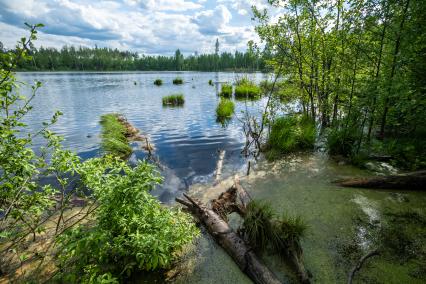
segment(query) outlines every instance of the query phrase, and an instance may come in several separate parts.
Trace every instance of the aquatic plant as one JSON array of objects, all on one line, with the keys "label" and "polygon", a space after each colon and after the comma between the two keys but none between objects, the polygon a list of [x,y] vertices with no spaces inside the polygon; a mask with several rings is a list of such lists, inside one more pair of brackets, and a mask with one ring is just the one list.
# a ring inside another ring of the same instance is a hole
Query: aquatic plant
[{"label": "aquatic plant", "polygon": [[228,98],[232,97],[232,85],[225,83],[221,85],[221,89],[220,96]]},{"label": "aquatic plant", "polygon": [[127,130],[120,121],[118,114],[106,114],[101,116],[100,123],[102,127],[102,131],[101,136],[102,140],[101,145],[103,150],[106,154],[110,154],[118,157],[124,159],[128,158],[132,152],[132,150],[128,143],[126,136]]},{"label": "aquatic plant", "polygon": [[235,98],[238,99],[256,99],[260,98],[261,89],[256,85],[255,84],[250,82],[251,83],[246,83],[239,85],[236,86],[235,91]]},{"label": "aquatic plant", "polygon": [[221,99],[216,109],[216,113],[217,117],[218,120],[222,120],[231,118],[234,113],[234,102],[228,99]]},{"label": "aquatic plant", "polygon": [[248,240],[250,244],[260,250],[265,250],[269,243],[271,239],[271,235],[273,234],[271,221],[274,216],[272,208],[270,204],[263,201],[253,200],[247,205],[246,211],[246,215],[244,216],[243,225],[244,235]]},{"label": "aquatic plant", "polygon": [[210,79],[208,82],[209,85],[212,86],[213,86],[213,81]]},{"label": "aquatic plant", "polygon": [[160,86],[164,83],[163,82],[161,79],[156,79],[154,82],[155,85]]},{"label": "aquatic plant", "polygon": [[174,94],[162,98],[163,107],[164,106],[180,106],[184,104],[184,98],[183,94]]},{"label": "aquatic plant", "polygon": [[183,79],[179,77],[178,77],[174,79],[173,80],[173,84],[177,85],[182,84],[183,84]]},{"label": "aquatic plant", "polygon": [[307,225],[300,216],[290,217],[284,214],[282,216],[274,221],[272,228],[271,239],[271,243],[273,250],[279,254],[284,255],[288,253],[288,250],[292,249],[296,252],[300,252],[300,239],[304,236],[307,229]]},{"label": "aquatic plant", "polygon": [[298,115],[289,115],[289,116],[277,118],[272,125],[270,134],[267,142],[269,150],[273,150],[279,153],[292,152],[290,151],[309,149],[313,148],[316,134],[315,124],[310,118]]}]

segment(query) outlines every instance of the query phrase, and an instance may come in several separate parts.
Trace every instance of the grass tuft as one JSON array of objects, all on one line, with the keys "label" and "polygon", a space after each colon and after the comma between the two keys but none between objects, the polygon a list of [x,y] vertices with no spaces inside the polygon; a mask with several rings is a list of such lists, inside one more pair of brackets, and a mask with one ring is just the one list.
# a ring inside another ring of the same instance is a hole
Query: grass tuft
[{"label": "grass tuft", "polygon": [[265,202],[256,200],[252,200],[248,205],[245,217],[243,223],[244,232],[250,244],[260,250],[265,250],[270,241],[272,230],[271,220],[274,216],[273,210],[270,204]]},{"label": "grass tuft", "polygon": [[225,83],[226,84],[222,84],[221,89],[220,96],[227,98],[231,98],[232,96],[232,85]]},{"label": "grass tuft", "polygon": [[221,99],[216,109],[217,120],[221,121],[226,119],[230,119],[234,113],[234,108],[235,108],[234,104],[235,103],[228,99]]},{"label": "grass tuft", "polygon": [[132,152],[132,150],[128,143],[126,136],[127,130],[120,122],[118,114],[106,114],[101,116],[100,123],[102,127],[102,131],[101,136],[102,140],[101,145],[104,152],[124,159],[128,158]]},{"label": "grass tuft", "polygon": [[156,79],[154,82],[154,85],[161,86],[163,83],[164,82],[160,79]]},{"label": "grass tuft", "polygon": [[183,94],[174,94],[162,98],[163,107],[164,106],[181,106],[185,103]]},{"label": "grass tuft", "polygon": [[183,79],[179,77],[178,77],[174,79],[173,80],[173,84],[177,85],[182,84],[183,84]]},{"label": "grass tuft", "polygon": [[253,81],[250,81],[247,77],[244,77],[237,79],[236,83],[235,94],[235,98],[238,99],[249,99],[253,100],[258,99],[260,98],[261,90],[261,88],[256,85]]},{"label": "grass tuft", "polygon": [[210,79],[208,82],[209,85],[212,86],[213,86],[213,81]]}]

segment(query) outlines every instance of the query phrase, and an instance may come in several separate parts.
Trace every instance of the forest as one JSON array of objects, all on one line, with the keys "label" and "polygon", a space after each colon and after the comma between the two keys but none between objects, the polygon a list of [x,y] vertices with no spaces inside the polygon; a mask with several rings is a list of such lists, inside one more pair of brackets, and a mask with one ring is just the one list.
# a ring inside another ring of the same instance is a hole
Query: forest
[{"label": "forest", "polygon": [[[173,56],[155,56],[109,48],[65,46],[61,49],[34,47],[44,24],[26,24],[29,34],[21,39],[13,49],[0,48],[0,282],[29,283],[222,283],[424,283],[426,279],[426,195],[426,12],[422,0],[269,0],[266,9],[251,7],[258,42],[249,41],[245,52],[220,52],[217,40],[215,53],[184,56],[178,48]],[[104,72],[100,71],[175,71],[171,72]]]},{"label": "forest", "polygon": [[[183,56],[179,49],[177,49],[174,56],[164,56],[140,55],[136,52],[124,51],[108,48],[91,48],[83,47],[65,46],[59,50],[54,48],[34,47],[29,50],[29,54],[33,58],[29,61],[20,61],[17,66],[17,70],[24,71],[233,71],[262,71],[266,70],[265,62],[265,58],[258,52],[253,51],[253,49],[243,52],[236,51],[235,53],[224,52],[220,54],[206,54]],[[1,52],[7,52],[3,48]]]}]

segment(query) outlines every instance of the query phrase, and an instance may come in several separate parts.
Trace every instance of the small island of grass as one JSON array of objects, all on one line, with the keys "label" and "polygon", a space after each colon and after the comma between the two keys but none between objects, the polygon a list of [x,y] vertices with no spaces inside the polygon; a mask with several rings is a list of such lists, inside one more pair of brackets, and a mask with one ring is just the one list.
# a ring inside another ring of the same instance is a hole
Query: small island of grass
[{"label": "small island of grass", "polygon": [[225,83],[226,84],[222,84],[221,89],[220,96],[227,98],[233,97],[232,96],[232,85]]},{"label": "small island of grass", "polygon": [[159,86],[161,86],[163,83],[164,82],[160,79],[156,79],[154,82],[154,85]]},{"label": "small island of grass", "polygon": [[183,94],[173,94],[162,98],[162,100],[163,106],[182,106],[184,103],[185,102]]},{"label": "small island of grass", "polygon": [[220,102],[217,107],[216,110],[217,119],[220,121],[227,120],[225,119],[230,119],[234,113],[234,102],[228,99],[221,99]]},{"label": "small island of grass", "polygon": [[183,79],[179,77],[178,77],[174,79],[173,80],[173,84],[178,85],[183,84]]},{"label": "small island of grass", "polygon": [[105,153],[125,159],[129,157],[132,152],[132,150],[128,143],[127,136],[127,130],[121,122],[118,114],[106,114],[101,116],[100,123],[102,127],[101,139],[102,137],[102,148]]},{"label": "small island of grass", "polygon": [[236,84],[235,93],[235,98],[238,99],[252,99],[252,100],[260,98],[261,88],[253,82],[246,78],[242,78],[242,79],[237,80]]}]

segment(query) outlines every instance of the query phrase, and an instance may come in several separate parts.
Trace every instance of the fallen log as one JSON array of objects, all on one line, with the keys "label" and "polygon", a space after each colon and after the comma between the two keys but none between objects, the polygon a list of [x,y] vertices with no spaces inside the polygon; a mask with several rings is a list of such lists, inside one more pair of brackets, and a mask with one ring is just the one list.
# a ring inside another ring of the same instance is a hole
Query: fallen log
[{"label": "fallen log", "polygon": [[184,195],[187,200],[176,198],[177,202],[187,207],[205,226],[209,232],[219,244],[234,260],[239,267],[254,283],[265,284],[276,284],[281,283],[276,277],[258,258],[251,249],[237,233],[233,231],[226,221],[223,220],[217,213],[185,194]]},{"label": "fallen log", "polygon": [[402,174],[397,175],[381,176],[365,178],[352,178],[334,181],[334,183],[340,186],[347,187],[370,188],[385,189],[397,189],[418,190],[422,190],[426,189],[426,171],[416,171],[418,172],[413,172]]}]

